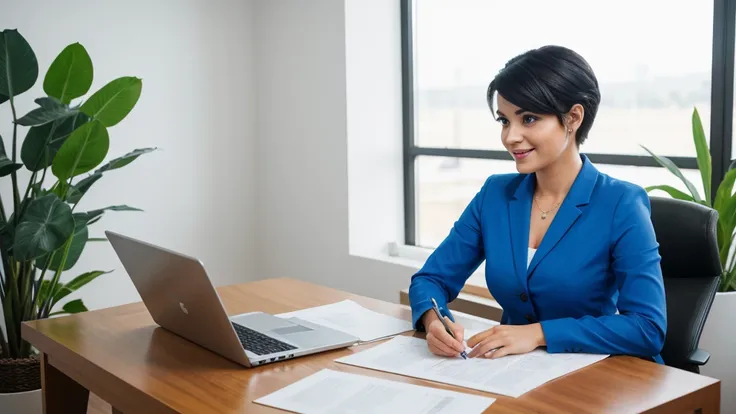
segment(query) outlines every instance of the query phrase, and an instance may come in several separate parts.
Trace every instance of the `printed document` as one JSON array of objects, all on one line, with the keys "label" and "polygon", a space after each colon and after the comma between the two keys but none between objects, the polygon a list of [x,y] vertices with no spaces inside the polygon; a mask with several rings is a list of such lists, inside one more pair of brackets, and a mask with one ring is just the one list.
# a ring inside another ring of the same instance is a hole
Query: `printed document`
[{"label": "printed document", "polygon": [[483,413],[496,399],[439,389],[337,371],[324,369],[259,399],[255,403],[298,413],[387,413],[420,414]]},{"label": "printed document", "polygon": [[282,318],[297,318],[344,332],[359,338],[361,342],[368,342],[396,335],[413,330],[411,322],[370,310],[351,300],[345,300],[336,303],[275,315]]},{"label": "printed document", "polygon": [[466,352],[470,352],[471,349],[467,346],[467,340],[479,333],[487,330],[495,326],[499,325],[499,322],[460,312],[452,312],[456,323],[459,323],[464,329],[464,340],[466,347]]},{"label": "printed document", "polygon": [[549,381],[604,359],[609,355],[585,354],[551,354],[541,349],[520,355],[511,355],[496,359],[474,358],[467,359],[436,356],[430,352],[424,339],[404,336],[399,336],[379,345],[336,360],[337,362],[382,371],[514,397],[518,397],[531,390]]}]

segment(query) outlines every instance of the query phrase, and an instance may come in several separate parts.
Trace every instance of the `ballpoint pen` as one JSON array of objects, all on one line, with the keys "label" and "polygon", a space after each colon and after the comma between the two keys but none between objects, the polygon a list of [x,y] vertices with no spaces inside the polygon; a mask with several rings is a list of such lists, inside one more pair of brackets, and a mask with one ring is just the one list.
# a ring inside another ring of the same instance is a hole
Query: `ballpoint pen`
[{"label": "ballpoint pen", "polygon": [[[433,309],[435,313],[443,325],[447,332],[449,334],[455,339],[457,339],[445,320],[441,314],[437,303],[434,298],[431,298],[432,303],[433,305]],[[463,351],[459,354],[464,358],[462,359],[467,359],[468,357],[465,351]]]}]

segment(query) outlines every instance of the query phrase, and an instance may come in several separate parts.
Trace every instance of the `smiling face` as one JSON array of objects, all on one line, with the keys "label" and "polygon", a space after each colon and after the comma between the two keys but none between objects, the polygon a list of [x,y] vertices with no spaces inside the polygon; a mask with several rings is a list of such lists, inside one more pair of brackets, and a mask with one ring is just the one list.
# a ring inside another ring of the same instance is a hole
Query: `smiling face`
[{"label": "smiling face", "polygon": [[497,98],[497,119],[502,125],[501,139],[503,144],[515,160],[517,169],[520,173],[527,174],[539,171],[548,167],[560,159],[568,156],[577,157],[578,149],[575,140],[575,132],[582,119],[582,107],[578,105],[574,106],[568,114],[568,128],[562,125],[554,114],[539,114],[528,111],[513,104],[498,93]]}]

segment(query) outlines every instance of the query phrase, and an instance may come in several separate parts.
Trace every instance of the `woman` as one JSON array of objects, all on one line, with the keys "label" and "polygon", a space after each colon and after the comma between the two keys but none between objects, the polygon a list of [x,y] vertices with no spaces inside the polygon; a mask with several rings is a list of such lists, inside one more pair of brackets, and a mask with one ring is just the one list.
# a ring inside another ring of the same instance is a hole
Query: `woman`
[{"label": "woman", "polygon": [[579,149],[591,130],[601,98],[597,80],[587,62],[574,51],[558,46],[547,46],[527,52],[510,60],[489,85],[487,97],[491,112],[502,126],[501,141],[516,162],[517,173],[490,176],[423,267],[412,278],[409,292],[415,329],[427,331],[428,348],[436,355],[456,356],[465,349],[463,327],[449,322],[455,338],[448,334],[432,309],[433,297],[447,318],[446,303],[455,299],[469,276],[485,260],[485,274],[489,290],[505,311],[500,325],[467,339],[470,357],[497,358],[545,347],[549,353],[570,352],[636,355],[662,362],[660,355],[666,333],[666,307],[658,246],[651,221],[648,195],[641,187],[601,174]]}]

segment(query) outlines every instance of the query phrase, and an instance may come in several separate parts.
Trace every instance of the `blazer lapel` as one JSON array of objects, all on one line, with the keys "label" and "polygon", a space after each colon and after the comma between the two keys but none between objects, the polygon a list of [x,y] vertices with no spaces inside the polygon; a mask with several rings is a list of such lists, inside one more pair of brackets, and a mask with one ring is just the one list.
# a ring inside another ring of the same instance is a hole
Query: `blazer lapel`
[{"label": "blazer lapel", "polygon": [[[598,177],[598,172],[585,155],[580,155],[583,161],[583,165],[568,193],[544,236],[536,253],[526,272],[526,278],[530,276],[540,262],[557,244],[575,222],[582,213],[579,207],[588,204],[593,190]],[[526,220],[528,235],[529,216]],[[526,214],[530,214],[529,209]]]},{"label": "blazer lapel", "polygon": [[526,286],[527,265],[529,238],[530,216],[535,179],[533,175],[526,175],[520,182],[509,204],[509,227],[511,238],[513,260],[516,274],[523,286]]}]

